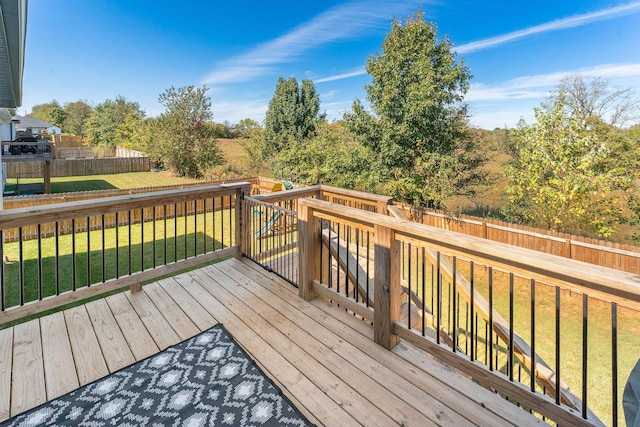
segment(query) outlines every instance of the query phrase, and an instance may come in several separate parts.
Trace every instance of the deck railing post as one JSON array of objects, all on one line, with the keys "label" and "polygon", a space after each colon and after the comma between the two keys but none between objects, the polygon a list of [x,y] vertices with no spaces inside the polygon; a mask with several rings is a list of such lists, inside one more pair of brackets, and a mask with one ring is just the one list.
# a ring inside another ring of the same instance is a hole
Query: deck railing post
[{"label": "deck railing post", "polygon": [[239,188],[236,193],[235,204],[235,239],[238,250],[235,257],[239,259],[247,252],[249,240],[247,234],[250,227],[250,222],[248,214],[244,211],[249,209],[243,209],[243,203],[244,197],[250,195],[251,191],[251,186],[249,183],[248,185],[244,185]]},{"label": "deck railing post", "polygon": [[319,219],[314,216],[313,210],[304,200],[300,200],[298,206],[298,259],[299,279],[298,284],[300,297],[308,301],[315,299],[315,293],[313,287],[313,280],[318,279],[321,245],[321,228]]},{"label": "deck railing post", "polygon": [[395,230],[375,224],[374,229],[375,246],[374,251],[375,266],[374,307],[374,342],[388,349],[392,349],[398,343],[398,338],[393,332],[393,324],[400,319],[400,244],[395,238]]}]

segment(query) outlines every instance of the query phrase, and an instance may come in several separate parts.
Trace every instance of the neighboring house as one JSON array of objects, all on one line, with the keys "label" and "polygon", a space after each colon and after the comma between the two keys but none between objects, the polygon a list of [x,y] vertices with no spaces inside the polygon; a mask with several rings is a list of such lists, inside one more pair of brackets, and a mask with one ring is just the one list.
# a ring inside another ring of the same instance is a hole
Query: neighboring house
[{"label": "neighboring house", "polygon": [[36,135],[37,134],[61,134],[61,128],[36,118],[28,116],[19,116],[15,115],[12,119],[15,125],[14,126],[15,131],[25,133]]},{"label": "neighboring house", "polygon": [[[27,0],[0,0],[0,108],[3,116],[0,120],[0,140],[12,140],[14,134],[11,125],[11,117],[6,109],[22,106],[24,59],[26,39]],[[3,168],[0,168],[0,210],[2,210],[2,195],[4,191],[5,175]],[[3,112],[7,113],[5,118]]]}]

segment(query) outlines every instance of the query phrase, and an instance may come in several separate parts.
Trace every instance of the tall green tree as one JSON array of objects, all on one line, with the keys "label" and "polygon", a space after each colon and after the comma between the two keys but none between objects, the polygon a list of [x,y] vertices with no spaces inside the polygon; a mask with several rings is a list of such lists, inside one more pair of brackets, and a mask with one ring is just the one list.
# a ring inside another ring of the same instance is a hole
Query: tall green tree
[{"label": "tall green tree", "polygon": [[273,170],[273,175],[279,178],[288,180],[307,185],[320,184],[327,184],[352,189],[369,190],[368,186],[371,181],[368,177],[370,172],[368,160],[371,156],[367,149],[356,141],[354,135],[349,132],[342,123],[332,123],[322,122],[317,125],[316,135],[307,139],[303,144],[291,139],[285,149],[280,151],[272,160]]},{"label": "tall green tree", "polygon": [[52,102],[35,105],[32,107],[31,111],[28,116],[37,118],[46,122],[49,122],[50,119],[49,114],[56,108],[60,108],[60,104],[55,99]]},{"label": "tall green tree", "polygon": [[91,115],[92,109],[87,101],[79,100],[74,102],[68,103],[64,106],[65,117],[63,125],[63,131],[75,135],[83,136],[85,133],[85,123],[89,116]]},{"label": "tall green tree", "polygon": [[536,122],[529,125],[522,123],[514,133],[512,147],[513,161],[504,168],[509,183],[505,190],[509,204],[502,210],[509,220],[563,232],[596,234],[605,237],[611,235],[624,219],[629,193],[633,180],[633,172],[612,162],[612,153],[583,119],[569,112],[562,96],[556,99],[552,109],[535,109]]},{"label": "tall green tree", "polygon": [[58,103],[54,101],[56,103],[52,107],[47,116],[47,122],[59,127],[62,129],[64,122],[66,118],[66,114],[64,110]]},{"label": "tall green tree", "polygon": [[354,100],[353,109],[344,116],[349,128],[374,155],[371,167],[375,169],[374,177],[381,183],[380,190],[402,200],[421,207],[446,208],[446,198],[455,195],[473,195],[474,186],[484,180],[485,174],[480,167],[485,161],[485,155],[475,146],[468,127],[468,114],[463,98],[469,87],[470,73],[462,59],[458,62],[452,44],[446,36],[439,40],[436,25],[425,21],[423,13],[419,11],[405,21],[393,20],[391,31],[382,43],[382,52],[367,59],[366,68],[372,79],[370,84],[366,86],[367,96],[372,111],[368,111],[358,99]]},{"label": "tall green tree", "polygon": [[203,177],[207,170],[223,162],[223,155],[217,141],[217,130],[215,124],[211,122],[213,115],[211,111],[211,100],[206,94],[206,86],[201,87],[187,86],[179,88],[171,87],[159,96],[159,101],[165,108],[165,112],[158,117],[156,125],[156,140],[149,153],[154,160],[161,161],[167,166],[182,176],[197,178]]},{"label": "tall green tree", "polygon": [[320,101],[313,82],[309,80],[303,80],[300,86],[294,77],[286,80],[281,77],[278,81],[274,95],[270,102],[265,118],[264,149],[263,157],[268,158],[277,154],[287,143],[290,138],[300,142],[314,135],[317,122],[324,118],[320,113]]},{"label": "tall green tree", "polygon": [[85,122],[86,132],[87,138],[90,145],[99,146],[115,146],[117,137],[117,129],[124,124],[128,115],[133,114],[143,118],[144,114],[137,102],[127,101],[123,96],[119,96],[112,100],[108,100],[95,106],[90,115]]}]

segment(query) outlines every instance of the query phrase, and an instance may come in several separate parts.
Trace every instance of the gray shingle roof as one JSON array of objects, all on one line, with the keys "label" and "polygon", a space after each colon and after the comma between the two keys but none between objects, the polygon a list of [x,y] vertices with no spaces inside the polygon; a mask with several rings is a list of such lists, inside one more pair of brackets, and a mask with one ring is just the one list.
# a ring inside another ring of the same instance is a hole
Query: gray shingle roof
[{"label": "gray shingle roof", "polygon": [[12,117],[12,120],[19,120],[20,122],[17,127],[22,128],[48,128],[54,126],[54,125],[36,118],[28,116],[16,116],[18,115]]}]

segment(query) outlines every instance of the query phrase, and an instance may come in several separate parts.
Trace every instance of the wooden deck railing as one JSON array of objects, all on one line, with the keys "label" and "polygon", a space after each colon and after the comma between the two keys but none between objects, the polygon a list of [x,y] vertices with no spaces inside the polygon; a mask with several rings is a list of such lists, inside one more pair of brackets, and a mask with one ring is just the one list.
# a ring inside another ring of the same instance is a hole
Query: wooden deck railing
[{"label": "wooden deck railing", "polygon": [[624,384],[640,353],[640,286],[636,275],[511,246],[318,200],[298,200],[299,276],[299,294],[306,299],[324,296],[374,324],[375,342],[391,349],[400,338],[416,345],[481,383],[545,418],[566,425],[620,425],[622,415],[621,397]]},{"label": "wooden deck railing", "polygon": [[[136,286],[141,282],[223,257],[241,253],[240,215],[242,195],[251,193],[250,183],[237,183],[130,195],[12,210],[0,212],[0,256],[4,260],[0,265],[0,325],[27,316],[127,286]],[[16,235],[17,239],[11,242],[4,238]]]}]

